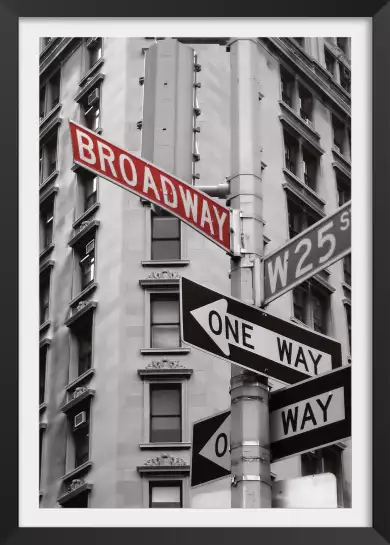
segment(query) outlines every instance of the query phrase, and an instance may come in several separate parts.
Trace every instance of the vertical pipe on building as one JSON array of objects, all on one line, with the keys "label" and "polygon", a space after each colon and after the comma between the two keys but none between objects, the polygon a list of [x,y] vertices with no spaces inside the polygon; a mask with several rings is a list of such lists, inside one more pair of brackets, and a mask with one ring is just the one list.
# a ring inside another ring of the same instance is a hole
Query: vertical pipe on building
[{"label": "vertical pipe on building", "polygon": [[[241,244],[242,248],[241,257],[231,259],[231,295],[253,305],[255,299],[254,290],[253,266],[255,261],[263,256],[263,230],[261,164],[259,134],[258,69],[258,47],[255,40],[247,39],[234,39],[230,44],[231,82],[231,154],[230,203],[232,208],[241,211],[241,225],[242,229]],[[268,379],[232,364],[231,371],[231,459],[232,483],[231,508],[271,508],[271,490],[269,432],[269,396]]]}]

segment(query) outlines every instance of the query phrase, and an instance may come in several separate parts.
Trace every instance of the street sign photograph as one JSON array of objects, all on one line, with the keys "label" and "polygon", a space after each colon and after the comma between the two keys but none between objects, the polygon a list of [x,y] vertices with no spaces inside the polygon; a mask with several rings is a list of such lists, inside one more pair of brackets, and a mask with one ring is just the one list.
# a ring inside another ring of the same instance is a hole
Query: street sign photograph
[{"label": "street sign photograph", "polygon": [[351,252],[351,200],[336,210],[333,214],[325,217],[287,242],[284,246],[264,257],[264,304],[267,304],[345,256]]},{"label": "street sign photograph", "polygon": [[318,449],[351,438],[351,365],[347,365],[292,386],[273,391],[270,395],[270,420],[271,454],[273,462],[309,451]]},{"label": "street sign photograph", "polygon": [[202,234],[229,253],[231,248],[230,237],[230,210],[198,189],[170,174],[153,164],[113,144],[92,131],[69,120],[74,162],[78,165],[139,196],[150,201],[171,213]]},{"label": "street sign photograph", "polygon": [[182,339],[185,343],[258,373],[288,384],[292,384],[337,368],[342,364],[340,343],[333,339],[273,316],[256,307],[244,303],[236,299],[221,294],[182,276],[180,282],[180,299]]},{"label": "street sign photograph", "polygon": [[193,423],[192,428],[191,474],[190,483],[193,488],[221,479],[230,475],[231,471],[230,448],[231,410],[227,410],[197,421]]}]

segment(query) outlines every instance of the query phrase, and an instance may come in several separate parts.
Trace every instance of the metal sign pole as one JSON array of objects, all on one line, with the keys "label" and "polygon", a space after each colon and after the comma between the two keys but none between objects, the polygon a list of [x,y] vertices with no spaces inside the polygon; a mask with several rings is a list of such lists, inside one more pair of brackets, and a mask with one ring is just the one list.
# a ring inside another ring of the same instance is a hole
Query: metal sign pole
[{"label": "metal sign pole", "polygon": [[[259,102],[257,85],[258,77],[258,52],[255,40],[247,39],[234,39],[230,44],[231,80],[231,161],[230,194],[228,198],[233,211],[239,211],[239,226],[241,234],[240,255],[231,259],[231,295],[249,304],[259,303],[259,295],[255,289],[255,277],[254,272],[258,273],[258,261],[263,255],[263,229],[262,206],[261,165],[259,134]],[[271,490],[269,436],[269,396],[268,379],[233,364],[231,368],[231,465],[232,481],[231,508],[270,508],[272,499]]]}]

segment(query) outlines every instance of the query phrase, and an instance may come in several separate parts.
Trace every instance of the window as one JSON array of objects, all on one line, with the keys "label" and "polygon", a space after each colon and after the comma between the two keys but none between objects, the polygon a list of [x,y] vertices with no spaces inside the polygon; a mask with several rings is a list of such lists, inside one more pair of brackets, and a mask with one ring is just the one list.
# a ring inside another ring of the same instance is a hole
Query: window
[{"label": "window", "polygon": [[333,138],[334,146],[341,154],[350,159],[351,141],[351,135],[350,128],[344,123],[336,117],[332,116],[333,133],[334,137]]},{"label": "window", "polygon": [[65,508],[88,508],[88,492],[90,491],[84,491],[73,498],[63,503],[62,507]]},{"label": "window", "polygon": [[288,170],[294,174],[297,174],[297,164],[299,149],[298,142],[285,131],[284,134],[285,156],[285,165]]},{"label": "window", "polygon": [[51,136],[41,145],[40,152],[40,183],[42,183],[52,174],[57,170],[57,132]]},{"label": "window", "polygon": [[295,79],[293,75],[282,67],[280,67],[281,79],[281,89],[282,101],[289,105],[291,107],[293,107],[293,95],[294,91]]},{"label": "window", "polygon": [[45,85],[40,88],[40,98],[39,109],[40,121],[60,102],[60,70],[58,70],[49,80]]},{"label": "window", "polygon": [[77,376],[81,375],[92,367],[92,336],[93,326],[92,315],[90,314],[81,322],[79,327],[75,329],[75,337],[77,349]]},{"label": "window", "polygon": [[[75,469],[89,460],[90,448],[90,433],[89,429],[90,425],[89,418],[90,420],[90,409],[89,405],[84,406],[84,410],[79,413],[72,413],[71,419],[72,431],[72,436],[74,447],[74,467]],[[76,427],[75,425],[75,421],[82,421]]]},{"label": "window", "polygon": [[328,333],[328,320],[330,305],[330,294],[315,287],[312,282],[304,282],[303,284],[293,289],[293,311],[294,317],[319,333],[326,334]]},{"label": "window", "polygon": [[318,474],[323,473],[323,460],[321,455],[319,451],[309,452],[301,455],[301,472],[302,476],[306,476]]},{"label": "window", "polygon": [[166,212],[161,209],[160,208],[158,214],[152,211],[152,234],[151,255],[151,259],[154,260],[180,259],[180,249],[181,245],[180,238],[180,223],[179,219]]},{"label": "window", "polygon": [[336,40],[337,45],[345,54],[347,51],[347,44],[348,40],[347,38],[337,37]]},{"label": "window", "polygon": [[309,212],[295,201],[291,199],[288,199],[288,211],[289,233],[290,238],[292,238],[318,221],[320,218],[310,214]]},{"label": "window", "polygon": [[87,47],[88,51],[88,70],[91,69],[102,56],[102,38],[98,37],[100,38],[95,38],[89,43]]},{"label": "window", "polygon": [[81,283],[81,291],[85,289],[88,285],[94,281],[95,277],[95,239],[93,239],[85,245],[85,253],[80,256]]},{"label": "window", "polygon": [[312,120],[313,98],[309,91],[300,85],[299,88],[299,111],[301,118],[307,122]]},{"label": "window", "polygon": [[350,182],[345,178],[340,175],[336,175],[337,184],[338,200],[338,205],[341,206],[347,202],[351,200],[351,193]]},{"label": "window", "polygon": [[316,183],[318,163],[317,157],[310,153],[307,149],[303,147],[302,150],[303,166],[304,180],[305,184],[315,191],[316,189]]},{"label": "window", "polygon": [[42,457],[43,443],[44,429],[42,428],[40,428],[39,433],[39,485],[41,484],[42,464]]},{"label": "window", "polygon": [[40,348],[39,372],[39,403],[40,405],[45,402],[46,375],[47,361],[47,346]]},{"label": "window", "polygon": [[351,336],[351,305],[349,304],[345,304],[346,317],[348,333],[348,336],[350,355],[352,351]]},{"label": "window", "polygon": [[303,48],[304,46],[304,38],[302,37],[294,37],[293,39]]},{"label": "window", "polygon": [[81,106],[84,118],[84,122],[85,126],[91,130],[95,131],[99,129],[101,125],[100,104],[100,100],[101,86],[99,85],[85,95],[81,101]]},{"label": "window", "polygon": [[79,199],[79,215],[81,215],[88,210],[91,206],[97,202],[97,192],[98,178],[91,173],[85,170],[80,170],[78,177],[79,183],[78,187],[80,192],[81,197]]},{"label": "window", "polygon": [[351,282],[351,254],[348,254],[343,260],[344,281],[344,282],[350,286],[352,285]]},{"label": "window", "polygon": [[40,325],[44,324],[49,318],[49,305],[50,283],[50,273],[46,272],[41,275],[40,282]]},{"label": "window", "polygon": [[306,321],[305,313],[307,301],[307,291],[300,286],[293,290],[293,307],[294,317],[303,323],[307,322]]},{"label": "window", "polygon": [[149,484],[149,496],[150,500],[149,505],[150,508],[182,508],[182,482],[178,481],[168,481],[162,480],[154,482],[152,480]]},{"label": "window", "polygon": [[351,91],[351,74],[350,72],[344,65],[340,64],[340,84],[349,94]]},{"label": "window", "polygon": [[181,442],[181,384],[150,384],[150,442]]},{"label": "window", "polygon": [[50,199],[42,205],[40,214],[41,232],[41,251],[51,244],[53,240],[53,235],[54,207],[54,203],[53,199]]},{"label": "window", "polygon": [[171,348],[180,346],[179,321],[179,293],[151,293],[150,297],[151,305],[151,348]]},{"label": "window", "polygon": [[332,446],[303,454],[301,456],[301,470],[302,476],[316,475],[324,473],[331,473],[335,475],[337,482],[337,500],[339,508],[343,506],[342,465],[342,449],[336,446]]},{"label": "window", "polygon": [[333,77],[335,74],[335,70],[336,60],[334,56],[326,49],[325,50],[325,64],[327,71],[331,73]]}]

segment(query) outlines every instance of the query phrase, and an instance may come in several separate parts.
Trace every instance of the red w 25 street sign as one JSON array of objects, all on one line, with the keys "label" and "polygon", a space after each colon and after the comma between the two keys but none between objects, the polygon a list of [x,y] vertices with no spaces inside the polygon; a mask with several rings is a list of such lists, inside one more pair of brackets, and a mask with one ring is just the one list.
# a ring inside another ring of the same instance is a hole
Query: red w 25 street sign
[{"label": "red w 25 street sign", "polygon": [[133,193],[150,201],[171,213],[204,235],[229,253],[231,248],[230,239],[230,209],[218,203],[207,195],[149,162],[142,159],[100,137],[95,133],[69,120],[70,131],[73,151],[74,162],[86,169]]},{"label": "red w 25 street sign", "polygon": [[266,304],[275,299],[351,252],[351,200],[340,207],[332,214],[322,219],[292,239],[284,246],[264,257],[264,303]]}]

